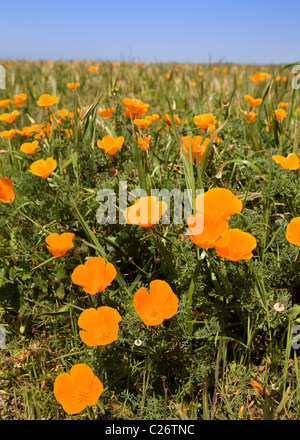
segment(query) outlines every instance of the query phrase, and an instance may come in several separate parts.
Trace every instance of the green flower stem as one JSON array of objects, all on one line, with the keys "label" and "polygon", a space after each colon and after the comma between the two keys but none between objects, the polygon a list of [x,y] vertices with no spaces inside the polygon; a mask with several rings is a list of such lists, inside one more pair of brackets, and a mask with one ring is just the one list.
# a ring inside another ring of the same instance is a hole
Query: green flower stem
[{"label": "green flower stem", "polygon": [[60,258],[58,257],[55,256],[51,257],[40,264],[31,269],[31,271],[33,271],[49,263],[57,258]]},{"label": "green flower stem", "polygon": [[192,300],[193,294],[197,280],[200,270],[202,264],[207,255],[205,250],[203,251],[198,259],[195,269],[194,273],[191,279],[189,289],[187,293],[187,301],[188,305],[187,314],[187,325],[188,331],[191,335],[192,333],[193,326],[192,319]]}]

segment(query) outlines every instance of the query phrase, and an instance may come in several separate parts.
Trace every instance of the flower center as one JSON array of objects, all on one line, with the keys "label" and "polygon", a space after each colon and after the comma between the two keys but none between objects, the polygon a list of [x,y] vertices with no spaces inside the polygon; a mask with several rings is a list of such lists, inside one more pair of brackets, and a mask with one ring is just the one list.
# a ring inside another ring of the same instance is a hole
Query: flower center
[{"label": "flower center", "polygon": [[106,328],[102,328],[97,332],[96,337],[96,338],[99,342],[100,343],[107,340],[110,336],[110,331]]},{"label": "flower center", "polygon": [[89,393],[91,391],[85,387],[83,388],[79,388],[74,396],[74,400],[78,403],[86,403],[89,397]]},{"label": "flower center", "polygon": [[153,307],[149,316],[149,319],[153,320],[157,319],[159,315],[159,311],[155,308],[157,307]]},{"label": "flower center", "polygon": [[231,251],[230,253],[230,257],[234,259],[238,259],[241,258],[242,255],[241,252],[237,251]]}]

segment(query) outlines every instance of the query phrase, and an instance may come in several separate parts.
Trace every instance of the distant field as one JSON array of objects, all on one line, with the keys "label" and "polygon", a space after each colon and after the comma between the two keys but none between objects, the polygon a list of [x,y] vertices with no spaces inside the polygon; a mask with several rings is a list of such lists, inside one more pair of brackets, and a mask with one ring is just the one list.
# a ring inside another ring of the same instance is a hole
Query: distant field
[{"label": "distant field", "polygon": [[263,66],[220,64],[155,64],[79,61],[32,61],[3,60],[0,95],[0,419],[199,420],[294,420],[300,417],[299,363],[300,303],[300,203],[299,190],[300,76],[294,66]]}]

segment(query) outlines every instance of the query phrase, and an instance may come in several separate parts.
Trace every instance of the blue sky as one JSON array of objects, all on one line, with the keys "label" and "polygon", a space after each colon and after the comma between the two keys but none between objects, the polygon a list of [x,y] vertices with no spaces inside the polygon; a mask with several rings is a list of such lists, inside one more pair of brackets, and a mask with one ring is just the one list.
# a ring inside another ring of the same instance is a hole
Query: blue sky
[{"label": "blue sky", "polygon": [[205,0],[164,0],[137,0],[75,1],[64,0],[32,1],[17,0],[2,2],[0,10],[1,15],[0,22],[1,35],[0,48],[0,58],[35,59],[53,60],[64,59],[114,60],[138,60],[144,62],[166,62],[170,61],[200,63],[221,61],[238,63],[275,64],[290,63],[300,60],[300,34],[299,30],[300,2],[288,0],[283,1],[255,0]]}]

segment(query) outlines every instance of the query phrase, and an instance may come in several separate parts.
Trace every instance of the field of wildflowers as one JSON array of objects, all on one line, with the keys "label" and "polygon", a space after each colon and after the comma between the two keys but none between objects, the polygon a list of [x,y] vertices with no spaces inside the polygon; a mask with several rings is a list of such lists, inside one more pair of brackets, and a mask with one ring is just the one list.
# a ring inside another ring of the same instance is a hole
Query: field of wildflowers
[{"label": "field of wildflowers", "polygon": [[6,71],[6,88],[0,91],[0,310],[0,419],[179,420],[291,420],[300,418],[299,360],[300,306],[300,218],[299,175],[300,94],[294,66],[259,66],[224,64],[151,64],[116,62],[59,61],[2,61]]}]

